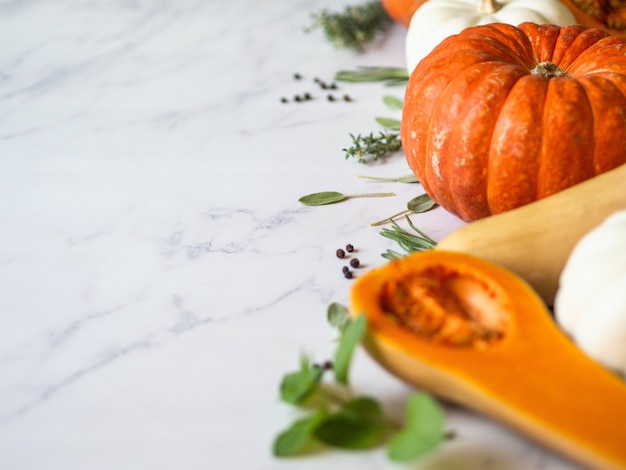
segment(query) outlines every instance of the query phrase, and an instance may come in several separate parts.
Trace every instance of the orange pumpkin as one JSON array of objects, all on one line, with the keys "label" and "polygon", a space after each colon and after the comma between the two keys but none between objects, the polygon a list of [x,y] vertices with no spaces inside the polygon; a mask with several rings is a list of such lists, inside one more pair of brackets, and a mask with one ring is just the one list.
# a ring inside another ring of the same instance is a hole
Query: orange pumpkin
[{"label": "orange pumpkin", "polygon": [[622,2],[616,2],[604,0],[561,0],[571,11],[578,22],[587,26],[604,29],[613,35],[626,36],[626,5],[621,5]]},{"label": "orange pumpkin", "polygon": [[392,19],[406,27],[408,27],[413,14],[426,0],[381,0],[382,5],[385,10]]},{"label": "orange pumpkin", "polygon": [[559,26],[524,23],[516,27],[504,24],[493,24],[469,28],[444,40],[413,71],[407,85],[401,125],[401,138],[408,163],[432,200],[467,222],[510,210],[541,199],[626,163],[626,38],[611,36],[604,31],[579,25]]}]

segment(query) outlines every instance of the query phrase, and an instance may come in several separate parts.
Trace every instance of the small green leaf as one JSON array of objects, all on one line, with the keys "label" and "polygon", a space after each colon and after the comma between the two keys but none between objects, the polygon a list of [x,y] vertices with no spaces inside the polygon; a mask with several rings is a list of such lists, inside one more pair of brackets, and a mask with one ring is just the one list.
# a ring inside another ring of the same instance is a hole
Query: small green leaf
[{"label": "small green leaf", "polygon": [[316,206],[330,204],[340,202],[348,198],[343,194],[339,192],[331,191],[325,191],[311,194],[301,197],[299,200],[302,204],[312,206]]},{"label": "small green leaf", "polygon": [[411,174],[412,175],[407,175],[397,178],[396,181],[402,183],[419,183],[419,181],[418,179],[415,175]]},{"label": "small green leaf", "polygon": [[273,454],[278,457],[285,457],[294,456],[302,452],[311,441],[315,430],[328,416],[328,412],[324,409],[320,409],[312,415],[296,421],[287,429],[279,434],[276,438],[273,445]]},{"label": "small green leaf", "polygon": [[379,402],[372,397],[358,397],[353,399],[344,406],[344,409],[352,411],[375,420],[383,420],[383,410]]},{"label": "small green leaf", "polygon": [[427,194],[423,194],[414,198],[407,203],[407,209],[393,215],[384,219],[374,222],[369,225],[376,226],[384,224],[389,222],[393,222],[396,218],[409,213],[423,213],[428,211],[438,206]]},{"label": "small green leaf", "polygon": [[300,203],[310,206],[317,206],[330,204],[340,202],[350,198],[373,197],[384,197],[395,196],[395,194],[391,192],[383,193],[374,193],[354,194],[346,195],[339,192],[331,191],[314,193],[298,198]]},{"label": "small green leaf", "polygon": [[365,334],[367,321],[365,316],[361,315],[350,321],[343,331],[340,340],[339,345],[334,358],[334,372],[336,381],[343,384],[348,384],[348,379],[350,364],[354,350]]},{"label": "small green leaf", "polygon": [[391,118],[380,117],[376,117],[375,119],[380,125],[389,130],[393,130],[397,131],[400,130],[401,122],[400,120]]},{"label": "small green leaf", "polygon": [[390,428],[382,419],[382,411],[374,400],[366,398],[361,398],[348,403],[336,413],[326,418],[314,431],[315,437],[320,441],[330,446],[355,450],[371,448],[379,444]]},{"label": "small green leaf", "polygon": [[403,108],[403,101],[400,99],[394,96],[389,95],[385,95],[383,98],[383,102],[390,108],[396,110],[402,110]]},{"label": "small green leaf", "polygon": [[292,404],[300,404],[313,392],[321,380],[324,370],[323,368],[311,366],[307,358],[303,357],[300,370],[299,371],[286,374],[283,378],[280,385],[280,396],[283,401]]},{"label": "small green leaf", "polygon": [[330,325],[335,328],[341,331],[346,327],[350,320],[349,310],[343,305],[336,302],[329,304],[327,311],[327,319]]},{"label": "small green leaf", "polygon": [[430,395],[423,393],[418,393],[411,396],[407,402],[406,420],[405,427],[390,440],[387,449],[390,459],[399,462],[408,462],[423,456],[437,448],[445,440],[444,415],[439,405]]},{"label": "small green leaf", "polygon": [[433,200],[432,200],[428,194],[423,194],[414,198],[407,203],[407,209],[415,213],[424,213],[438,206]]}]

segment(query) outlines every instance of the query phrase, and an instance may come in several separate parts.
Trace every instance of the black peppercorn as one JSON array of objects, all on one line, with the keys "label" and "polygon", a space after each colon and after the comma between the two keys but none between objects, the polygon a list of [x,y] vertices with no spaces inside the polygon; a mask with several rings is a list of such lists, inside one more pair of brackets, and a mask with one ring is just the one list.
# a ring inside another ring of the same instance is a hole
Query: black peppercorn
[{"label": "black peppercorn", "polygon": [[352,272],[348,270],[344,273],[344,277],[347,279],[351,279],[353,276]]},{"label": "black peppercorn", "polygon": [[355,268],[359,267],[360,263],[361,262],[357,259],[359,258],[354,258],[350,260],[350,267],[351,265],[354,269]]},{"label": "black peppercorn", "polygon": [[351,253],[352,252],[354,251],[354,246],[351,244],[347,244],[346,247],[346,251]]},{"label": "black peppercorn", "polygon": [[312,99],[312,95],[308,92],[304,94],[304,99],[306,100],[310,100]]},{"label": "black peppercorn", "polygon": [[349,102],[353,101],[352,100],[352,98],[348,95],[347,94],[343,96],[344,101]]},{"label": "black peppercorn", "polygon": [[336,256],[339,258],[344,258],[345,256],[345,252],[342,248],[336,250]]},{"label": "black peppercorn", "polygon": [[349,271],[349,267],[347,266],[343,266],[342,271],[344,274]]},{"label": "black peppercorn", "polygon": [[294,73],[294,79],[299,80],[303,77],[298,73]]},{"label": "black peppercorn", "polygon": [[284,97],[282,97],[281,100],[282,103],[288,103],[288,99]]},{"label": "black peppercorn", "polygon": [[335,101],[335,97],[334,96],[329,94],[327,97],[328,101],[332,101],[331,102]]}]

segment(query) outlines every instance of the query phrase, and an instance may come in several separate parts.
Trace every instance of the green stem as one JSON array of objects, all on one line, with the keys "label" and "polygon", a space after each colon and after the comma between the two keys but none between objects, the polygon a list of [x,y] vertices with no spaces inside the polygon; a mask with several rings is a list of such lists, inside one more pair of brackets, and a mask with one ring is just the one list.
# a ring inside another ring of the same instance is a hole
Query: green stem
[{"label": "green stem", "polygon": [[357,194],[347,195],[344,197],[348,198],[367,197],[386,197],[395,196],[395,193],[391,192],[387,192],[389,193],[369,193]]},{"label": "green stem", "polygon": [[419,183],[418,179],[412,174],[404,176],[398,177],[377,177],[365,175],[358,175],[359,178],[372,180],[379,181],[389,182],[412,183]]},{"label": "green stem", "polygon": [[370,224],[370,226],[378,226],[392,221],[396,218],[402,215],[412,212],[411,210],[405,210],[401,212],[400,212],[389,217],[376,222]]}]

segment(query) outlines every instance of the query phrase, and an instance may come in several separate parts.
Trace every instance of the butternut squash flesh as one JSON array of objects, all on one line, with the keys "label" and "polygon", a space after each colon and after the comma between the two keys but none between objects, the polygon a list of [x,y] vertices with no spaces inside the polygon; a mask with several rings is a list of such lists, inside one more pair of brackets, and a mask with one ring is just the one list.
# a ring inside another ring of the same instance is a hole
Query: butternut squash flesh
[{"label": "butternut squash flesh", "polygon": [[350,311],[353,316],[364,315],[368,318],[368,331],[364,345],[372,357],[393,374],[413,385],[483,413],[503,422],[571,458],[594,468],[611,469],[626,468],[626,383],[582,353],[557,327],[541,299],[526,283],[506,269],[467,254],[442,251],[416,253],[369,272],[356,281],[351,292]]},{"label": "butternut squash flesh", "polygon": [[463,252],[499,265],[513,272],[529,283],[548,305],[552,305],[558,286],[559,277],[569,255],[580,238],[612,213],[626,208],[626,164],[548,197],[513,210],[492,216],[470,223],[451,233],[438,243],[436,249]]}]

